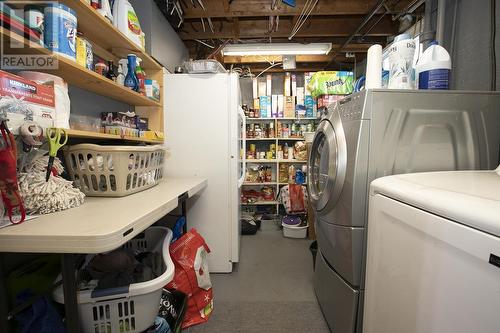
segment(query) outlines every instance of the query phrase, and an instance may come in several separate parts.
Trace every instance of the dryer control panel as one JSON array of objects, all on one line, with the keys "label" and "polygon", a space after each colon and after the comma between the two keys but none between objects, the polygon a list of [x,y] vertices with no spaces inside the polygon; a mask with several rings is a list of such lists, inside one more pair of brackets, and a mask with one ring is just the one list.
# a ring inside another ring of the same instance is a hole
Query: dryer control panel
[{"label": "dryer control panel", "polygon": [[363,99],[364,94],[355,94],[349,96],[338,102],[340,116],[343,121],[358,120],[362,119],[362,114],[364,97]]}]

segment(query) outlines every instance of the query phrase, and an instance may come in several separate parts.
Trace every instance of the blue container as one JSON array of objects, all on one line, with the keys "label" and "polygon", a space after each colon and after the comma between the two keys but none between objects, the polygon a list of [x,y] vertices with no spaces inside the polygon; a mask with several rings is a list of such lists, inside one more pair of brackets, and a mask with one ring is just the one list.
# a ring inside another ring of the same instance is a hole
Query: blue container
[{"label": "blue container", "polygon": [[46,47],[54,52],[71,59],[76,60],[76,47],[77,25],[77,21],[76,12],[67,6],[60,4],[51,4],[44,9],[45,22],[44,23],[44,40]]}]

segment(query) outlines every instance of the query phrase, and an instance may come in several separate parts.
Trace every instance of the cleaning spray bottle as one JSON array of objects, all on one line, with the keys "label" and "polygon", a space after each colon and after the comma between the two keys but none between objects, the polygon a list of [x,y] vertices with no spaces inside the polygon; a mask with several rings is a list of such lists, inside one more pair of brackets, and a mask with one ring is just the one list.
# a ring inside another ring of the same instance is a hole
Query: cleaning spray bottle
[{"label": "cleaning spray bottle", "polygon": [[127,57],[128,61],[128,68],[126,78],[125,76],[124,86],[138,92],[139,90],[139,85],[138,80],[135,73],[136,61],[137,57],[133,54],[129,54]]},{"label": "cleaning spray bottle", "polygon": [[117,83],[123,86],[124,84],[125,79],[125,75],[123,74],[123,70],[122,63],[119,63],[118,69],[117,72],[118,73],[116,79],[116,83]]},{"label": "cleaning spray bottle", "polygon": [[137,62],[135,70],[135,73],[138,80],[139,89],[139,93],[140,93],[143,95],[145,95],[145,86],[146,74],[142,68],[141,65],[142,59],[138,57],[137,56],[136,62]]}]

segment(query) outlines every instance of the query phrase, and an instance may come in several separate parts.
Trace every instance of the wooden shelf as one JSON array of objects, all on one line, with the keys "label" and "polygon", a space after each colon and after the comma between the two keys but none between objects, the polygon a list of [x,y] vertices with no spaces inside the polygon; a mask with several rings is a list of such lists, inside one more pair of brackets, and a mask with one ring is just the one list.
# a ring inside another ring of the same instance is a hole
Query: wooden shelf
[{"label": "wooden shelf", "polygon": [[163,140],[150,139],[134,137],[122,137],[118,135],[104,133],[88,131],[76,130],[71,129],[66,131],[71,138],[94,139],[109,140],[118,140],[138,142],[163,144]]},{"label": "wooden shelf", "polygon": [[23,53],[43,55],[53,55],[58,62],[58,69],[47,69],[41,68],[37,70],[61,77],[70,84],[95,93],[104,96],[135,106],[151,106],[162,107],[161,103],[152,100],[138,93],[116,83],[92,71],[87,69],[70,59],[54,54],[49,50],[42,47],[26,39],[22,36],[0,27],[0,38],[2,38],[3,43],[2,47],[4,52],[8,54],[15,54],[19,52],[19,48],[10,48],[17,43],[22,43],[25,47],[22,51]]},{"label": "wooden shelf", "polygon": [[[78,31],[81,31],[87,39],[113,54],[121,58],[125,58],[130,53],[134,53],[143,60],[142,67],[147,71],[147,69],[161,70],[162,66],[155,60],[114,26],[105,18],[99,14],[89,5],[83,0],[58,0],[58,2],[67,6],[74,10],[76,13],[78,25]],[[44,0],[35,0],[32,2],[47,2]]]},{"label": "wooden shelf", "polygon": [[260,186],[273,185],[277,185],[277,183],[275,182],[266,182],[262,183],[254,182],[244,182],[243,185],[246,186]]},{"label": "wooden shelf", "polygon": [[302,141],[306,139],[302,137],[296,137],[298,138],[292,137],[288,137],[290,138],[278,138],[277,137],[278,141],[283,141],[287,140],[294,141]]},{"label": "wooden shelf", "polygon": [[252,205],[275,205],[279,203],[276,201],[256,201],[258,202],[248,203],[241,203],[241,205],[249,206]]},{"label": "wooden shelf", "polygon": [[278,163],[307,163],[307,161],[302,160],[288,159],[284,159],[282,160],[277,160]]},{"label": "wooden shelf", "polygon": [[274,163],[278,160],[274,159],[246,159],[246,163]]},{"label": "wooden shelf", "polygon": [[[275,138],[247,138],[244,140],[249,141],[274,141],[277,139]],[[244,139],[239,139],[242,140]]]},{"label": "wooden shelf", "polygon": [[[295,184],[297,183],[278,183],[279,187],[280,186],[288,185]],[[297,184],[299,185],[307,186],[307,183],[303,183],[305,184]]]}]

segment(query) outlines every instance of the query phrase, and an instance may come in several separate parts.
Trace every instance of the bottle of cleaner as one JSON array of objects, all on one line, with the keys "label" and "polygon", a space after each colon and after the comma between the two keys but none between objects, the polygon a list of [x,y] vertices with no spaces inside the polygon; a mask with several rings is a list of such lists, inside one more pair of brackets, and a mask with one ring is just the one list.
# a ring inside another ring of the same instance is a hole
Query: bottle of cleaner
[{"label": "bottle of cleaner", "polygon": [[129,54],[127,57],[128,61],[128,68],[126,78],[125,76],[124,86],[138,92],[139,91],[139,87],[138,80],[135,74],[136,60],[137,56],[133,54]]},{"label": "bottle of cleaner", "polygon": [[112,22],[113,24],[113,18],[110,5],[109,0],[100,0],[99,7],[97,10],[98,13],[109,20],[111,24]]},{"label": "bottle of cleaner", "polygon": [[133,7],[128,0],[115,0],[113,6],[113,23],[115,27],[116,27],[141,49],[143,49],[143,41],[142,32],[138,18]]},{"label": "bottle of cleaner", "polygon": [[418,89],[428,89],[445,90],[449,89],[449,84],[451,68],[451,59],[449,53],[434,40],[429,47],[425,50],[416,65],[416,74],[418,82]]},{"label": "bottle of cleaner", "polygon": [[141,58],[137,57],[136,62],[137,62],[135,70],[135,73],[138,80],[139,88],[139,92],[144,95],[145,95],[145,86],[146,74],[142,68],[140,64],[141,64],[142,60]]},{"label": "bottle of cleaner", "polygon": [[414,77],[413,60],[416,47],[414,39],[413,40],[409,34],[402,34],[397,36],[392,44],[387,51],[387,55],[389,71],[388,89],[414,89]]},{"label": "bottle of cleaner", "polygon": [[124,77],[126,77],[128,69],[128,62],[127,58],[124,58],[119,60],[119,64],[121,64]]},{"label": "bottle of cleaner", "polygon": [[116,82],[121,85],[124,85],[125,75],[123,73],[123,68],[121,62],[118,67],[117,73],[118,73],[116,78]]}]

